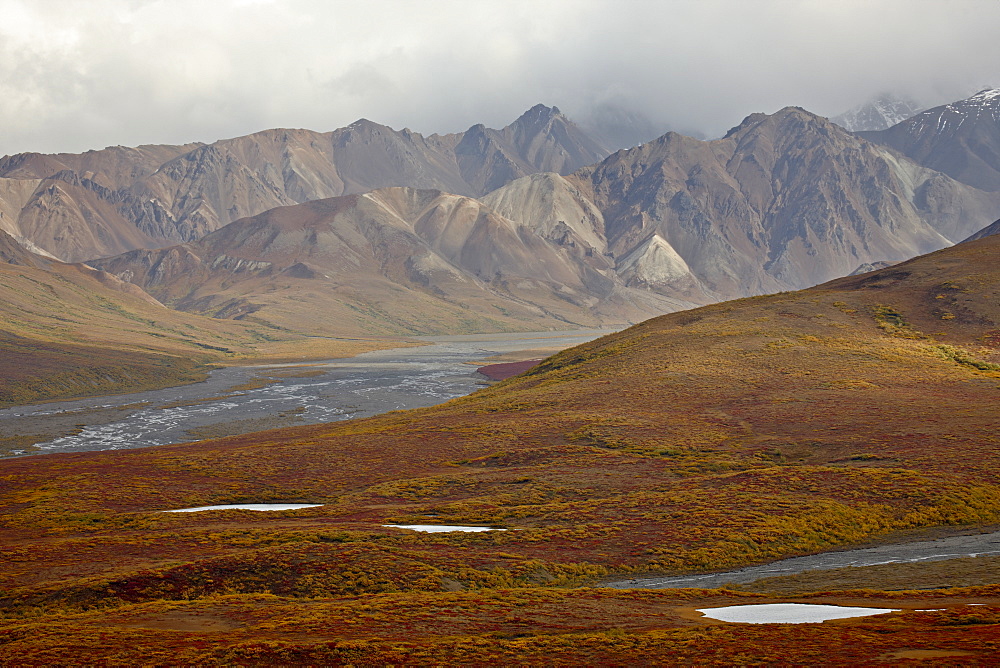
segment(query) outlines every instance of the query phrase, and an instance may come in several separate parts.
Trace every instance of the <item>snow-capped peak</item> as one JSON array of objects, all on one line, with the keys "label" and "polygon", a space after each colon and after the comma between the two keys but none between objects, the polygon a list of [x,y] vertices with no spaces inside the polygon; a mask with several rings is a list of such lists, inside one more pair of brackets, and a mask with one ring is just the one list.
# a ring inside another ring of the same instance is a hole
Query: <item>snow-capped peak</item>
[{"label": "snow-capped peak", "polygon": [[1000,89],[993,88],[991,89],[983,89],[963,102],[973,105],[981,105],[981,106],[993,104],[1000,101]]},{"label": "snow-capped peak", "polygon": [[976,121],[983,117],[989,121],[1000,122],[1000,89],[984,89],[969,98],[929,110],[915,117],[914,122],[909,129],[910,133],[916,135],[925,133],[929,126],[934,126],[934,133],[957,130],[968,121]]},{"label": "snow-capped peak", "polygon": [[970,98],[971,99],[979,98],[984,99],[991,99],[995,98],[1000,97],[1000,89],[996,88],[988,88],[980,91]]},{"label": "snow-capped peak", "polygon": [[920,112],[924,108],[915,101],[909,98],[890,93],[886,93],[829,120],[851,131],[860,131],[883,130],[911,117]]}]

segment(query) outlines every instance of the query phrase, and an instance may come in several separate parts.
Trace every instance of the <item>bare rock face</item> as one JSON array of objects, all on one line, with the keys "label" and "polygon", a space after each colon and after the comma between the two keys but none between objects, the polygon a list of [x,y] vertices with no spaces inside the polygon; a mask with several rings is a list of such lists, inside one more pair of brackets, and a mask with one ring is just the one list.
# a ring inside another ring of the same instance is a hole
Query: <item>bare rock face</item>
[{"label": "bare rock face", "polygon": [[655,233],[651,238],[622,258],[617,267],[620,276],[631,286],[652,286],[672,288],[683,282],[688,283],[697,281],[684,260],[667,241]]},{"label": "bare rock face", "polygon": [[569,248],[578,248],[587,256],[601,256],[607,251],[607,244],[604,234],[604,220],[601,212],[579,188],[560,175],[550,172],[533,175],[518,179],[482,197],[481,201],[502,216],[520,223],[547,238]]},{"label": "bare rock face", "polygon": [[680,257],[704,291],[720,299],[805,287],[847,274],[863,263],[885,260],[898,261],[945,246],[968,235],[997,203],[996,196],[975,190],[863,140],[827,120],[797,108],[786,108],[772,115],[752,114],[722,139],[704,142],[672,133],[628,151],[622,151],[568,178],[589,193],[603,215],[608,248],[622,270],[655,276],[652,265],[660,263],[665,277],[681,269],[668,247]]},{"label": "bare rock face", "polygon": [[1000,193],[1000,89],[986,89],[967,99],[930,109],[880,132],[861,133],[866,139],[891,147],[919,164],[943,173],[961,182],[982,190]]},{"label": "bare rock face", "polygon": [[60,258],[75,261],[197,239],[237,219],[278,207],[392,186],[405,186],[477,196],[522,176],[541,171],[571,172],[601,159],[609,153],[554,108],[537,105],[501,131],[475,126],[463,134],[424,137],[407,129],[399,131],[363,119],[333,132],[321,133],[304,130],[270,130],[207,145],[116,147],[75,155],[22,154],[0,158],[0,229],[24,238]]},{"label": "bare rock face", "polygon": [[0,262],[20,266],[26,266],[40,268],[46,267],[52,262],[49,258],[32,253],[22,245],[12,236],[4,231],[0,230]]},{"label": "bare rock face", "polygon": [[859,266],[848,275],[850,276],[855,276],[880,270],[894,265],[895,263],[884,261],[876,261],[878,262],[865,263]]}]

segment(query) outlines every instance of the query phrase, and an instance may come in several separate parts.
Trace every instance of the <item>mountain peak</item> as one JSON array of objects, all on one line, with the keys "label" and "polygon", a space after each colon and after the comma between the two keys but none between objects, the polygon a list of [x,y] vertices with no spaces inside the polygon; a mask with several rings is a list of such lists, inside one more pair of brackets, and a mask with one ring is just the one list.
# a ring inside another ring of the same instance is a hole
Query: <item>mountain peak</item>
[{"label": "mountain peak", "polygon": [[557,118],[564,118],[559,109],[555,106],[551,107],[539,103],[527,110],[511,124],[512,127],[542,125],[546,124]]},{"label": "mountain peak", "polygon": [[853,132],[883,130],[893,126],[921,112],[923,108],[920,104],[911,98],[889,92],[885,92],[866,102],[829,120]]},{"label": "mountain peak", "polygon": [[723,138],[730,138],[744,134],[757,127],[779,126],[788,122],[797,122],[812,125],[825,125],[830,124],[828,120],[818,115],[796,106],[787,106],[772,114],[758,113],[750,114],[738,125],[728,131]]},{"label": "mountain peak", "polygon": [[541,103],[538,103],[529,109],[525,114],[544,115],[557,115],[561,114],[559,108],[555,106],[550,107]]},{"label": "mountain peak", "polygon": [[593,138],[579,128],[574,122],[562,115],[557,107],[537,104],[501,130],[487,129],[480,125],[472,126],[463,136],[457,147],[463,177],[478,190],[489,192],[521,176],[541,171],[567,174],[586,166],[596,164],[610,153]]},{"label": "mountain peak", "polygon": [[1000,100],[1000,89],[994,88],[987,88],[978,92],[967,100],[972,101],[976,100],[981,101],[987,101]]},{"label": "mountain peak", "polygon": [[991,192],[1000,192],[1000,167],[994,159],[1000,150],[1000,89],[986,88],[965,99],[931,108],[884,131],[863,134],[864,138],[892,147],[923,166],[940,171],[955,179],[979,189]]},{"label": "mountain peak", "polygon": [[349,129],[360,130],[365,130],[392,129],[370,120],[366,118],[360,118],[348,126]]}]

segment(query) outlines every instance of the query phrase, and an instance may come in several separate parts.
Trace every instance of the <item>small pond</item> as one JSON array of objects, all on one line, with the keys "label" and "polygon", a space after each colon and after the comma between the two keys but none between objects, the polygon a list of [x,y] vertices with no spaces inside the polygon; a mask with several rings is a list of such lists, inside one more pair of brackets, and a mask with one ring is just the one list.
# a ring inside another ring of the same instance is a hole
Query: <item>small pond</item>
[{"label": "small pond", "polygon": [[306,508],[318,507],[324,504],[313,504],[291,503],[282,504],[274,503],[266,503],[262,504],[232,504],[205,506],[170,510],[166,510],[161,512],[193,512],[236,509],[258,511],[277,511],[294,510]]},{"label": "small pond", "polygon": [[854,607],[827,605],[787,603],[783,604],[761,604],[698,609],[705,617],[727,622],[756,624],[779,623],[791,624],[808,623],[820,623],[828,620],[884,614],[898,611],[898,609]]},{"label": "small pond", "polygon": [[504,531],[504,529],[497,529],[492,527],[478,526],[442,525],[395,525],[389,524],[384,526],[390,528],[406,529],[415,531],[435,533],[438,532],[472,532],[495,531]]}]

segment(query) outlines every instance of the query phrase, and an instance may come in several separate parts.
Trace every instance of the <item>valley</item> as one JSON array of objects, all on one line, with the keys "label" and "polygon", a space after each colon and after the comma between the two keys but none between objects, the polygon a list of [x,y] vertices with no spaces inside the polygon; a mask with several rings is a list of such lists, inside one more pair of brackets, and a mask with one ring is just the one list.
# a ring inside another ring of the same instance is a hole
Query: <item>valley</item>
[{"label": "valley", "polygon": [[[8,459],[0,463],[6,481],[5,546],[13,557],[3,571],[7,626],[17,652],[37,657],[58,657],[50,638],[23,614],[42,609],[64,621],[47,627],[81,651],[93,634],[91,607],[113,609],[123,649],[134,625],[168,624],[182,613],[187,636],[157,636],[161,651],[181,645],[189,657],[342,658],[356,646],[386,656],[454,657],[483,641],[505,656],[525,656],[556,641],[568,657],[599,657],[616,646],[618,635],[586,635],[606,626],[616,606],[702,607],[761,594],[699,590],[651,592],[574,589],[619,574],[709,572],[860,544],[897,532],[998,523],[994,401],[1000,376],[990,336],[998,314],[993,259],[999,237],[991,236],[881,270],[801,291],[745,299],[663,316],[557,354],[525,374],[440,406],[186,445]],[[996,584],[970,588],[901,593],[848,591],[768,600],[883,602],[905,611],[882,619],[821,624],[814,641],[876,625],[890,635],[838,653],[941,649],[989,648]],[[675,647],[686,638],[700,652],[734,632],[660,612],[654,623],[622,620],[629,646]],[[421,635],[404,642],[367,622],[357,634],[340,631],[360,605],[398,621],[419,607],[452,610]],[[157,515],[160,508],[266,501],[324,504],[314,508],[249,516],[243,510]],[[263,634],[270,644],[241,635],[251,608],[266,616],[272,605],[297,622],[298,636]],[[428,522],[503,527],[509,531],[468,534],[394,534],[379,525]],[[478,615],[492,604],[523,620],[483,624]],[[196,651],[197,619],[212,620],[212,643]],[[555,603],[564,614],[542,634],[538,625]],[[755,642],[772,643],[785,632],[769,626]],[[46,570],[23,570],[23,563],[47,564]],[[488,635],[526,633],[525,640]],[[305,623],[305,616],[321,613],[323,621]]]},{"label": "valley", "polygon": [[[987,664],[1000,648],[997,528],[1000,522],[1000,293],[1000,196],[976,161],[987,159],[1000,96],[987,92],[856,134],[799,106],[750,115],[720,138],[700,140],[673,132],[614,153],[555,108],[538,104],[498,131],[476,124],[463,133],[423,135],[362,120],[330,132],[277,129],[210,143],[112,148],[80,154],[18,154],[0,163],[0,663],[380,664],[505,663],[625,664],[642,655],[652,663],[885,663],[924,658]],[[731,623],[709,618],[702,609],[750,603],[816,603],[890,609],[886,614],[799,625]],[[888,98],[841,121],[877,124],[907,110]],[[426,524],[483,530],[423,532],[396,528]],[[495,370],[491,384],[477,366],[525,362]],[[240,506],[289,504],[268,513]]]},{"label": "valley", "polygon": [[434,405],[469,393],[485,385],[488,379],[476,373],[476,365],[496,356],[511,358],[542,355],[601,336],[598,331],[525,333],[514,335],[472,335],[445,337],[419,337],[407,342],[411,347],[363,353],[346,359],[260,366],[233,366],[212,371],[206,380],[194,384],[132,394],[0,409],[0,442],[9,444],[0,456],[138,448],[247,433],[282,427],[354,419],[391,411]]}]

